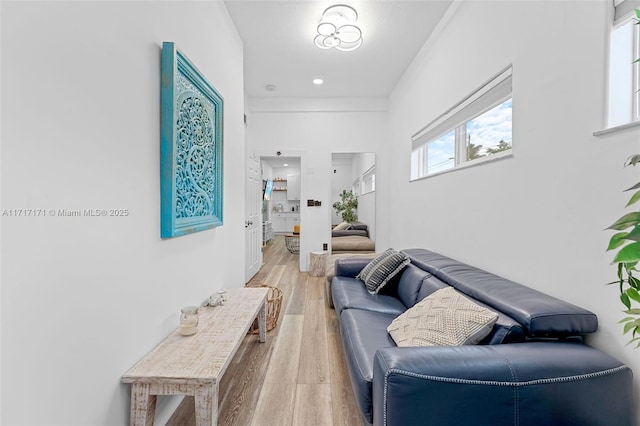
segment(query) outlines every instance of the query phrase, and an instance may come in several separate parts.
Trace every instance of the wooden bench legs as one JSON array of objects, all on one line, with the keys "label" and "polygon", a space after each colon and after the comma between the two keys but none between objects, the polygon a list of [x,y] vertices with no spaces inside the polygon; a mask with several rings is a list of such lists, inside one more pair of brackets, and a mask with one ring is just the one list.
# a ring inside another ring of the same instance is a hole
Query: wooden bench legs
[{"label": "wooden bench legs", "polygon": [[195,410],[196,426],[207,426],[211,425],[213,426],[217,425],[218,413],[218,383],[210,385],[201,385],[196,387],[195,392]]},{"label": "wooden bench legs", "polygon": [[157,395],[169,395],[174,394],[193,395],[195,402],[195,414],[196,426],[213,426],[217,425],[218,413],[218,384],[214,383],[205,385],[193,385],[177,384],[173,386],[166,384],[161,385],[141,383],[132,383],[131,408],[131,415],[130,422],[132,426],[153,426],[154,420]]},{"label": "wooden bench legs", "polygon": [[133,383],[131,391],[131,406],[130,421],[131,425],[142,426],[153,426],[157,396],[150,394],[150,389],[151,385],[146,383]]}]

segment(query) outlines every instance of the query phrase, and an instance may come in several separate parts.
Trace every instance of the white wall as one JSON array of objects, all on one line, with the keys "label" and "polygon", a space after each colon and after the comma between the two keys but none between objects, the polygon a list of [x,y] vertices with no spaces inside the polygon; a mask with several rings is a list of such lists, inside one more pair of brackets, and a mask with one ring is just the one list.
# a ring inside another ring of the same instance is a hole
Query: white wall
[{"label": "white wall", "polygon": [[[336,108],[327,107],[324,100],[306,99],[289,100],[285,99],[251,99],[248,117],[247,134],[247,150],[262,155],[275,155],[275,151],[281,151],[283,156],[301,156],[301,202],[300,206],[301,238],[300,269],[305,272],[308,268],[308,255],[309,251],[322,250],[322,243],[330,244],[331,215],[335,213],[331,206],[331,177],[332,171],[331,152],[377,152],[385,142],[387,127],[386,102],[378,99],[339,100],[336,104]],[[320,200],[323,204],[319,207],[307,207],[306,199]]]},{"label": "white wall", "polygon": [[[222,2],[5,2],[1,2],[2,96],[2,209],[34,208],[53,209],[117,208],[130,210],[128,217],[2,217],[2,425],[121,425],[129,423],[129,386],[119,383],[122,374],[177,326],[180,307],[199,303],[221,287],[243,286],[244,271],[244,229],[239,211],[244,211],[244,167],[245,158],[243,115],[244,110],[242,43]],[[164,241],[159,238],[159,75],[161,42],[174,41],[224,97],[224,227]],[[169,397],[159,404],[160,418],[178,401]]]},{"label": "white wall", "polygon": [[[380,177],[379,205],[403,207],[383,211],[378,223],[390,223],[388,239],[396,248],[425,247],[515,280],[594,311],[600,319],[600,329],[588,342],[628,364],[635,372],[635,393],[640,395],[640,351],[625,346],[629,336],[622,336],[618,321],[623,315],[616,288],[603,285],[615,278],[615,268],[610,263],[613,256],[605,251],[611,234],[603,230],[623,214],[628,195],[621,191],[639,180],[640,169],[622,169],[622,164],[629,155],[640,152],[640,128],[600,137],[591,134],[603,127],[604,117],[609,1],[464,2],[435,41],[429,42],[397,86],[389,100],[389,150],[378,158]],[[409,183],[410,136],[508,64],[513,63],[513,158]]]}]

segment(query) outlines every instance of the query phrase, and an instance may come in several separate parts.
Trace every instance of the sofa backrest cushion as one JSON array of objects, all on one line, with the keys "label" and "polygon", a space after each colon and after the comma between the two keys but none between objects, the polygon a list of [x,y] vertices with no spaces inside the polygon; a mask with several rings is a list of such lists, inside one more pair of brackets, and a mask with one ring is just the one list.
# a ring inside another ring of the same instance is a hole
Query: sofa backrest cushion
[{"label": "sofa backrest cushion", "polygon": [[431,276],[431,274],[413,265],[409,264],[402,272],[397,287],[397,296],[407,308],[411,308],[417,303],[419,291],[421,290],[423,280]]},{"label": "sofa backrest cushion", "polygon": [[[433,275],[429,274],[422,282],[416,301],[416,303],[420,301],[434,292],[438,290],[449,286]],[[419,270],[420,268],[415,267]],[[410,265],[415,266],[416,265]]]},{"label": "sofa backrest cushion", "polygon": [[596,315],[587,310],[525,286],[425,249],[408,249],[403,251],[411,258],[412,264],[432,274],[437,278],[476,300],[507,315],[522,325],[529,337],[563,337],[596,332],[598,324]]},{"label": "sofa backrest cushion", "polygon": [[479,305],[489,308],[498,314],[498,318],[491,331],[480,343],[481,344],[490,345],[508,343],[516,343],[525,341],[526,331],[522,325],[515,320],[504,313],[477,300],[470,297],[469,298]]}]

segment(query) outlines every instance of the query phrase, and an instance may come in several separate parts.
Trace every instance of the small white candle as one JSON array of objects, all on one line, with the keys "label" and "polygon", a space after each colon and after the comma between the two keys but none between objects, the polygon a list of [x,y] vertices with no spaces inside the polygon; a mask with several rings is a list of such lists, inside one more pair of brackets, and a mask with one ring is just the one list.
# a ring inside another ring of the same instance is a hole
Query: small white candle
[{"label": "small white candle", "polygon": [[197,308],[196,306],[189,306],[181,309],[180,324],[180,334],[186,336],[195,334],[197,330],[198,319]]}]

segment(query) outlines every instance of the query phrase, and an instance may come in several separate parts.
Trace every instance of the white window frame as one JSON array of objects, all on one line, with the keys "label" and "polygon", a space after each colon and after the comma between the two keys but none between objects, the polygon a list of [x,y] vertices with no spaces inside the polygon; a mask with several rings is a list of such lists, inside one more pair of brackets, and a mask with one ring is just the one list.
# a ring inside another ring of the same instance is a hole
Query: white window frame
[{"label": "white window frame", "polygon": [[354,180],[352,184],[352,191],[355,197],[356,195],[356,197],[360,196],[361,188],[360,178],[358,178]]},{"label": "white window frame", "polygon": [[[636,59],[640,58],[640,25],[635,25],[636,17],[634,9],[640,9],[640,0],[615,0],[609,50],[609,70],[607,114],[607,128],[625,127],[640,124],[640,63],[631,63]],[[630,44],[631,52],[622,53],[614,48],[613,44],[616,40],[612,34],[626,25],[631,25],[631,40],[626,41]],[[620,80],[620,66],[625,66],[627,61],[632,68],[627,76]],[[624,102],[623,108],[625,117],[620,117],[620,102]],[[619,87],[622,82],[623,87]],[[631,81],[626,80],[629,77]]]},{"label": "white window frame", "polygon": [[362,190],[362,195],[364,195],[375,191],[375,166],[373,166],[363,173],[362,178],[363,187]]},{"label": "white window frame", "polygon": [[[493,154],[474,159],[467,159],[467,147],[466,124],[488,111],[502,104],[512,98],[512,77],[513,73],[512,66],[509,65],[472,93],[412,136],[411,165],[410,181],[413,181],[477,164],[512,156],[512,148]],[[454,161],[452,167],[439,171],[429,173],[427,161],[429,144],[452,132],[455,131]]]}]

